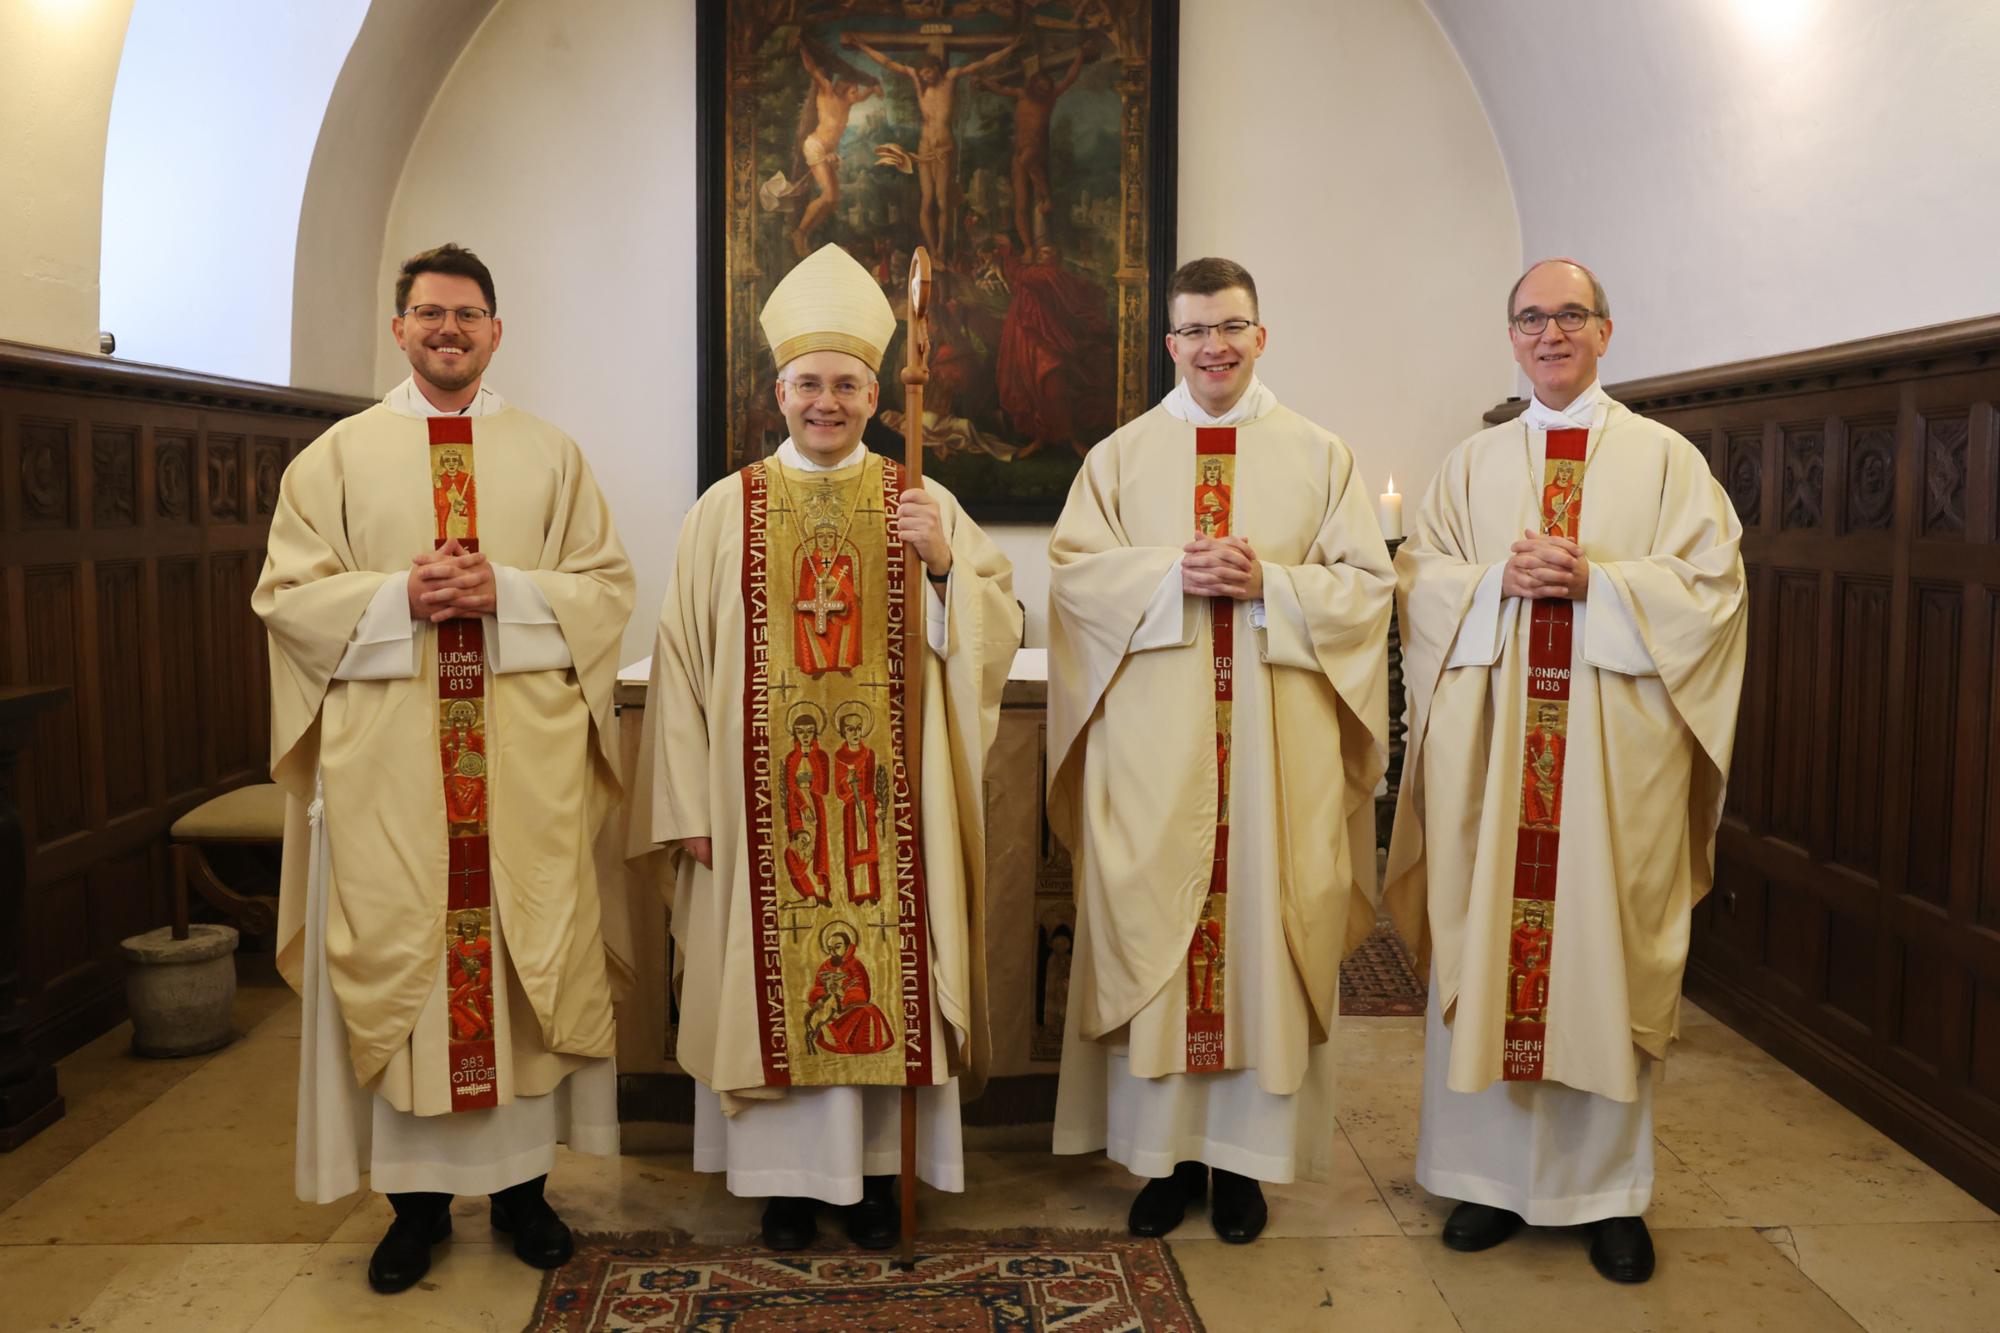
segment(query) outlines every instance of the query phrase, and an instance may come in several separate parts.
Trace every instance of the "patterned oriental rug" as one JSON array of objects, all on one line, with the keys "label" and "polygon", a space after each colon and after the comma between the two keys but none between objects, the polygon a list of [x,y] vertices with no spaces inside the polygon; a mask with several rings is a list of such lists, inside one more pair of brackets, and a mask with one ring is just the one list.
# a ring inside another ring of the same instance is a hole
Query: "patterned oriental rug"
[{"label": "patterned oriental rug", "polygon": [[1417,976],[1409,950],[1386,920],[1378,920],[1373,932],[1350,958],[1341,964],[1339,1010],[1342,1016],[1364,1017],[1385,1016],[1421,1016],[1425,1011],[1427,992],[1425,982]]},{"label": "patterned oriental rug", "polygon": [[780,1256],[756,1244],[692,1245],[666,1235],[579,1235],[573,1261],[546,1276],[527,1333],[620,1333],[683,1329],[703,1333],[1108,1333],[1199,1333],[1203,1328],[1165,1243],[1116,1233],[1045,1230],[946,1233],[920,1239],[915,1272],[903,1273],[891,1253],[864,1252],[823,1239],[810,1250]]}]

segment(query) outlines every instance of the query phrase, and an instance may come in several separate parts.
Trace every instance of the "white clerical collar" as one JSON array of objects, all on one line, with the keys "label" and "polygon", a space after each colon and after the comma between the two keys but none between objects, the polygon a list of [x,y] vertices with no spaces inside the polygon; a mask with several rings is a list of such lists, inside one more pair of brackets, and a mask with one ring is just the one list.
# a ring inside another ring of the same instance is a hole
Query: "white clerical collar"
[{"label": "white clerical collar", "polygon": [[1561,411],[1550,408],[1537,397],[1531,397],[1529,405],[1522,415],[1522,419],[1529,428],[1542,430],[1573,429],[1592,430],[1612,400],[1595,378],[1589,386]]},{"label": "white clerical collar", "polygon": [[1194,398],[1185,379],[1180,380],[1163,401],[1163,407],[1175,418],[1197,426],[1207,427],[1240,425],[1261,418],[1278,405],[1275,396],[1253,372],[1252,380],[1237,402],[1219,416],[1211,416]]},{"label": "white clerical collar", "polygon": [[853,451],[838,462],[830,465],[818,463],[809,458],[788,436],[775,453],[780,463],[795,470],[807,472],[830,472],[854,465],[862,460],[868,451],[865,443],[858,442]]},{"label": "white clerical collar", "polygon": [[432,404],[415,385],[413,376],[409,376],[384,397],[384,405],[397,414],[412,417],[428,417],[452,415],[479,417],[495,414],[505,409],[506,404],[500,396],[482,384],[471,403],[463,410],[447,411]]}]

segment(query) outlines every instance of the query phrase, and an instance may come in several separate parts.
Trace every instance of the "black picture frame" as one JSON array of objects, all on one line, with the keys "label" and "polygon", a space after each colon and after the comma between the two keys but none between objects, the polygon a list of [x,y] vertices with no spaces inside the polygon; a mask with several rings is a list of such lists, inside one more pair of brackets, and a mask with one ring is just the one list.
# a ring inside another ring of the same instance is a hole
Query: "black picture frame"
[{"label": "black picture frame", "polygon": [[[1111,416],[1090,426],[1104,432],[1146,410],[1172,386],[1173,368],[1165,348],[1164,292],[1175,266],[1179,0],[1101,0],[1098,4],[1021,0],[1013,7],[1014,21],[1033,36],[1070,29],[1081,35],[1093,23],[1105,25],[1096,49],[1125,66],[1120,99],[1143,70],[1143,107],[1126,100],[1120,131],[1120,245],[1129,247],[1135,217],[1144,252],[1140,264],[1121,264],[1118,286],[1108,291],[1116,343],[1107,357],[1115,387]],[[753,447],[741,408],[746,394],[769,395],[774,368],[755,328],[755,282],[730,273],[732,229],[741,247],[764,163],[731,159],[729,99],[754,80],[731,68],[732,46],[743,60],[744,25],[775,7],[700,0],[696,14],[698,483],[703,490],[768,449],[768,427]],[[1028,493],[1001,493],[978,484],[976,471],[955,479],[949,460],[926,464],[928,475],[942,476],[971,515],[982,522],[1049,523],[1056,518],[1089,438],[1049,444]],[[867,17],[930,35],[951,31],[950,0],[801,0],[787,10],[801,28]],[[877,415],[865,434],[870,446],[899,458],[902,438]],[[883,408],[889,409],[901,356],[900,334],[883,366]],[[1117,43],[1134,31],[1144,21],[1144,58],[1124,59]],[[1140,203],[1128,203],[1130,163],[1140,163]],[[965,466],[993,475],[994,463],[975,454]],[[1144,126],[1136,152],[1125,146],[1132,124]],[[1051,482],[1050,458],[1061,458],[1060,483]],[[738,146],[757,142],[739,131]],[[1062,197],[1059,179],[1049,194]]]}]

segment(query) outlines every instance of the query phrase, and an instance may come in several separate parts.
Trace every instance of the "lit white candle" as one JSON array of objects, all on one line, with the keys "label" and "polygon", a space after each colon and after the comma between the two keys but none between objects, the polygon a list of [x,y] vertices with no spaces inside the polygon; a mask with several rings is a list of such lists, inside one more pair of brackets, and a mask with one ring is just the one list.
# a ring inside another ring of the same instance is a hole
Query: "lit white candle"
[{"label": "lit white candle", "polygon": [[1392,475],[1388,483],[1388,490],[1379,497],[1379,521],[1385,541],[1403,538],[1404,533],[1402,507],[1403,496],[1396,493]]}]

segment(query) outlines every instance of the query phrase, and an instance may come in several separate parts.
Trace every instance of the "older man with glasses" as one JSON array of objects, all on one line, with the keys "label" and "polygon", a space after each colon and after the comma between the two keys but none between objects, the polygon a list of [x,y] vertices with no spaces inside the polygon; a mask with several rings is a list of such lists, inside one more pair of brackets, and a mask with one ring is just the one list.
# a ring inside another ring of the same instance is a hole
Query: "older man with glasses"
[{"label": "older man with glasses", "polygon": [[1643,1217],[1653,1186],[1652,1097],[1659,1063],[1676,1035],[1691,908],[1708,891],[1743,671],[1745,590],[1738,519],[1699,451],[1679,434],[1612,401],[1596,377],[1613,329],[1603,285],[1579,263],[1552,259],[1529,268],[1509,295],[1507,316],[1514,355],[1534,389],[1523,416],[1475,435],[1446,458],[1397,557],[1412,725],[1388,871],[1388,901],[1401,929],[1432,964],[1417,1182],[1458,1203],[1442,1231],[1447,1247],[1474,1252],[1501,1243],[1522,1226],[1591,1225],[1591,1262],[1613,1281],[1645,1282],[1655,1259]]},{"label": "older man with glasses", "polygon": [[1373,789],[1385,766],[1386,639],[1392,584],[1386,548],[1351,453],[1339,438],[1281,406],[1253,372],[1267,342],[1251,274],[1234,261],[1207,257],[1182,266],[1170,283],[1168,347],[1183,377],[1163,402],[1091,449],[1075,481],[1051,541],[1049,821],[1076,858],[1077,919],[1054,1142],[1056,1153],[1104,1152],[1147,1182],[1138,1192],[1127,1223],[1136,1236],[1163,1236],[1204,1200],[1217,1236],[1239,1244],[1256,1239],[1268,1217],[1260,1183],[1328,1178],[1334,1147],[1331,1046],[1339,961],[1373,926]]}]

